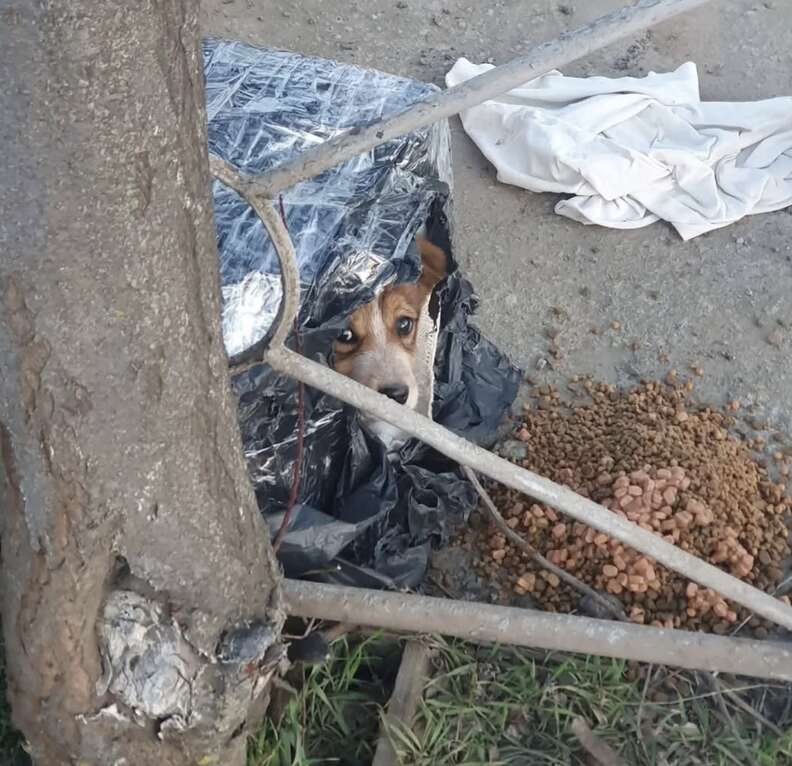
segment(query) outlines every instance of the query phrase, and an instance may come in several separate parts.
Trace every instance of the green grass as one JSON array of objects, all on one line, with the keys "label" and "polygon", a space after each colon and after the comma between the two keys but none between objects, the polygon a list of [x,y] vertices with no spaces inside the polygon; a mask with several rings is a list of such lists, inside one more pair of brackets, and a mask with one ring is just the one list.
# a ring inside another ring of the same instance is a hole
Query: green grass
[{"label": "green grass", "polygon": [[394,643],[372,638],[357,642],[341,638],[333,644],[333,658],[325,664],[303,668],[298,684],[299,690],[286,707],[282,718],[276,725],[268,720],[258,734],[248,742],[248,766],[316,766],[320,764],[338,764],[342,766],[368,766],[372,759],[379,726],[379,711],[388,698],[399,659],[399,648]]},{"label": "green grass", "polygon": [[[725,697],[710,691],[702,677],[655,668],[649,677],[630,681],[625,662],[500,648],[482,648],[459,642],[436,641],[435,665],[413,730],[391,730],[390,735],[404,764],[415,766],[553,765],[586,764],[585,756],[569,728],[574,717],[581,715],[598,735],[634,766],[745,766],[785,766],[792,763],[792,730],[776,721],[786,732],[780,737]],[[372,653],[384,644],[367,642],[356,646],[345,641],[338,644],[334,658],[327,666],[313,668],[305,674],[305,683],[277,728],[269,723],[251,743],[248,766],[296,766],[369,763],[377,735],[378,706],[386,695],[379,687],[371,697],[370,671],[360,672],[376,663]],[[749,704],[771,718],[791,696],[788,686],[742,683],[741,695]]]},{"label": "green grass", "polygon": [[22,749],[23,739],[11,723],[11,715],[6,694],[6,679],[5,652],[2,640],[2,626],[0,626],[0,765],[5,766],[26,766],[31,763],[28,754]]},{"label": "green grass", "polygon": [[[529,764],[565,765],[587,762],[569,727],[574,718],[581,715],[601,739],[607,741],[629,764],[759,764],[773,766],[792,763],[792,731],[781,738],[764,736],[754,717],[740,710],[730,710],[725,697],[699,692],[696,676],[676,676],[671,684],[661,680],[665,702],[648,701],[644,692],[651,684],[628,680],[623,662],[591,657],[565,656],[545,657],[538,653],[494,648],[483,649],[460,643],[440,643],[436,672],[424,695],[417,734],[404,734],[400,738],[405,764]],[[715,705],[715,698],[726,707],[723,711]]]},{"label": "green grass", "polygon": [[[754,683],[740,679],[740,697],[758,713],[748,714],[728,697],[713,692],[700,676],[655,668],[649,676],[632,680],[624,662],[591,657],[569,656],[503,648],[484,648],[460,642],[436,640],[434,665],[413,730],[395,729],[389,732],[405,766],[523,766],[567,766],[587,763],[569,725],[579,715],[632,766],[789,766],[792,762],[792,693],[790,685]],[[249,743],[248,766],[369,766],[378,735],[381,710],[390,693],[400,650],[397,643],[377,637],[363,640],[341,639],[333,645],[333,657],[327,664],[303,668],[292,681],[298,688],[277,725],[269,720]],[[11,766],[30,764],[20,737],[11,725],[5,697],[5,667],[0,650],[0,765]],[[758,717],[768,718],[783,731],[778,737]]]}]

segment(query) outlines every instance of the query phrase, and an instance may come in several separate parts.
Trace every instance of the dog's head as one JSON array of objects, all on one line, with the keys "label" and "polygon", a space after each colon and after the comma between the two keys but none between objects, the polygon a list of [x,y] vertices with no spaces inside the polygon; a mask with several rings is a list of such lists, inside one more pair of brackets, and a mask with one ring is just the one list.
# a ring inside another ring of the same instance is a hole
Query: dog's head
[{"label": "dog's head", "polygon": [[422,263],[422,273],[418,282],[387,287],[371,302],[360,307],[349,317],[347,328],[339,335],[334,345],[335,370],[411,408],[417,406],[416,357],[417,327],[419,317],[435,286],[447,274],[447,258],[444,251],[419,235],[416,239]]}]

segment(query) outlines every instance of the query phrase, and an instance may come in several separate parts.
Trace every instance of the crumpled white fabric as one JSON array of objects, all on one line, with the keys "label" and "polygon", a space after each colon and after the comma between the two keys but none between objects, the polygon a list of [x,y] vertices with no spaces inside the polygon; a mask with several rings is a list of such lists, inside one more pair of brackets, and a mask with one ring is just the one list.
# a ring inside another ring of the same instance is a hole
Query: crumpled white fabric
[{"label": "crumpled white fabric", "polygon": [[[782,97],[753,102],[701,102],[696,65],[689,61],[670,73],[649,73],[645,78],[567,77],[555,70],[505,94],[461,114],[464,129],[498,171],[498,180],[534,191],[572,194],[556,204],[555,212],[583,223],[626,229],[646,226],[661,218],[671,223],[686,240],[749,215],[777,210],[792,204],[792,97]],[[461,57],[446,75],[447,86],[454,86],[494,67],[488,64],[476,65]]]}]

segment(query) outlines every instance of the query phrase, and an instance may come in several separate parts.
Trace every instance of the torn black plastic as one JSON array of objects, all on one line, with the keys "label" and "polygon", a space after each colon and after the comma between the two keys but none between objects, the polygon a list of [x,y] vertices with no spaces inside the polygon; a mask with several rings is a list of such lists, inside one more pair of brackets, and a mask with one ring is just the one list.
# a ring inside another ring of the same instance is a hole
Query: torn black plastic
[{"label": "torn black plastic", "polygon": [[[443,121],[393,141],[283,193],[287,226],[294,242],[300,268],[301,300],[298,322],[302,352],[326,363],[334,341],[350,313],[388,284],[417,279],[421,269],[414,236],[425,225],[429,239],[448,252],[450,275],[437,289],[431,312],[440,324],[434,368],[433,419],[469,439],[487,444],[516,393],[520,372],[470,323],[477,301],[470,284],[457,271],[450,245],[451,171],[448,124]],[[475,506],[476,495],[451,461],[412,439],[390,460],[382,443],[363,426],[359,414],[319,391],[306,388],[304,400],[304,447],[300,495],[279,555],[287,575],[369,587],[416,587],[426,571],[430,546],[445,544],[451,518],[463,518]],[[206,41],[204,50],[210,149],[241,170],[255,175],[338,133],[402,109],[436,90],[433,86],[355,66],[232,42]],[[265,338],[277,313],[281,293],[276,255],[258,217],[235,193],[216,181],[213,186],[223,294],[223,332],[229,356],[237,356]],[[296,382],[262,364],[235,378],[241,429],[250,473],[260,506],[273,532],[279,526],[289,493],[296,454]]]}]

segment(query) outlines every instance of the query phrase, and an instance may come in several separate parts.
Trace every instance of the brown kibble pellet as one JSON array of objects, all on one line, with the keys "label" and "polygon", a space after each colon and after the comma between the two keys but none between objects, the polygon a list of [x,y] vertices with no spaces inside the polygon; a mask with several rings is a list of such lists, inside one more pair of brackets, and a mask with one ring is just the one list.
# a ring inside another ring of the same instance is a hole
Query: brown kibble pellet
[{"label": "brown kibble pellet", "polygon": [[565,537],[567,528],[565,524],[559,523],[553,527],[551,532],[552,536],[556,539],[560,539]]},{"label": "brown kibble pellet", "polygon": [[645,612],[643,608],[637,606],[633,606],[630,611],[628,615],[632,621],[643,624],[645,620]]},{"label": "brown kibble pellet", "polygon": [[686,529],[690,526],[693,521],[693,514],[687,511],[681,511],[674,515],[679,527]]},{"label": "brown kibble pellet", "polygon": [[535,574],[530,573],[520,577],[517,581],[516,585],[523,589],[526,592],[530,592],[534,590],[536,579]]},{"label": "brown kibble pellet", "polygon": [[[792,463],[792,450],[774,430],[769,464],[750,450],[765,450],[762,437],[749,444],[733,415],[739,407],[736,398],[721,408],[701,406],[689,394],[693,380],[682,384],[675,372],[670,386],[647,380],[627,392],[583,378],[572,394],[591,398],[562,406],[558,390],[546,384],[534,389],[534,404],[527,406],[512,433],[530,434],[530,453],[517,463],[539,474],[552,477],[609,510],[770,593],[783,577],[781,563],[790,553],[784,520],[792,510],[786,487],[772,482]],[[746,615],[712,590],[701,587],[581,522],[568,521],[541,505],[525,503],[511,489],[493,487],[493,499],[502,510],[510,528],[517,529],[543,555],[589,585],[618,596],[629,616],[634,606],[644,610],[644,622],[697,630],[727,632]],[[485,523],[470,526],[462,536],[463,547],[481,556],[472,564],[479,575],[492,580],[498,593],[532,593],[539,606],[562,612],[575,611],[578,598],[573,589],[543,573],[531,591],[524,568],[532,566],[529,555],[508,543],[499,532]],[[767,629],[761,621],[746,630]]]},{"label": "brown kibble pellet", "polygon": [[698,525],[703,526],[707,526],[711,524],[714,519],[714,515],[710,509],[704,508],[701,512],[696,515],[696,521]]}]

